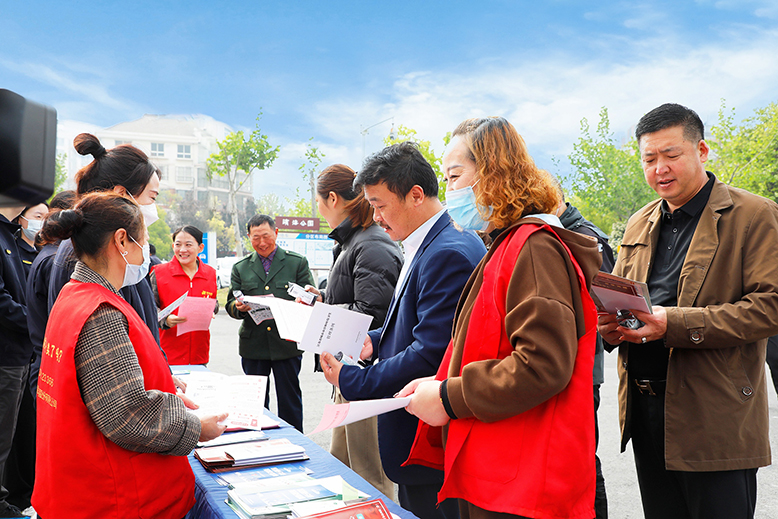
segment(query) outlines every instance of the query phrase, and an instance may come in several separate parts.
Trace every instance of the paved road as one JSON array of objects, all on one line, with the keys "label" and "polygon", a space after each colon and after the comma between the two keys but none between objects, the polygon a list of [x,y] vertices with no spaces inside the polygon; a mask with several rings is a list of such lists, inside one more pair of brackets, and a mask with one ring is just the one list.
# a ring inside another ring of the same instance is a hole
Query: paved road
[{"label": "paved road", "polygon": [[[624,454],[619,454],[619,435],[617,393],[618,380],[616,368],[616,354],[606,357],[605,384],[601,389],[600,426],[600,445],[598,453],[602,461],[609,502],[609,516],[613,519],[643,519],[633,460],[630,446]],[[241,374],[240,358],[237,352],[237,330],[240,323],[221,311],[216,317],[211,327],[212,341],[210,370],[226,374]],[[305,353],[303,360],[301,378],[304,406],[304,431],[312,431],[320,420],[324,405],[330,402],[331,387],[324,379],[322,373],[313,373],[313,355]],[[758,499],[756,517],[760,519],[778,519],[778,468],[772,466],[759,470]],[[770,387],[769,392],[771,439],[772,446],[778,441],[778,403],[775,392]],[[311,437],[317,444],[328,450],[330,441],[330,433],[326,431]],[[271,410],[275,411],[275,397],[271,390]]]}]

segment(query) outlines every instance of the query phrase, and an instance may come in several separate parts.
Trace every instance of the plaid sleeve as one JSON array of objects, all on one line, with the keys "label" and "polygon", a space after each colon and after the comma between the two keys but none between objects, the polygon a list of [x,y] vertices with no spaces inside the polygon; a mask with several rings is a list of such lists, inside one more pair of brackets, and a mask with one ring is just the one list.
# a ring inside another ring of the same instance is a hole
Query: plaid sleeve
[{"label": "plaid sleeve", "polygon": [[193,449],[198,440],[201,428],[199,419],[187,411],[182,401],[176,395],[155,390],[145,390],[143,375],[133,346],[129,339],[127,319],[120,311],[108,304],[101,304],[85,324],[79,336],[75,351],[75,362],[78,381],[82,397],[95,424],[106,437],[121,447],[138,452],[155,452],[173,455],[186,455]]}]

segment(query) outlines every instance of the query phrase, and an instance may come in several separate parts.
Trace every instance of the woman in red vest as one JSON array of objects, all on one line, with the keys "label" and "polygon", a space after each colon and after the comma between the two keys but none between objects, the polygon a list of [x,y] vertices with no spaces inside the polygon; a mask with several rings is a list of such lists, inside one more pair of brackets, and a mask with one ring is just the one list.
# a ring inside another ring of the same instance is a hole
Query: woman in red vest
[{"label": "woman in red vest", "polygon": [[438,499],[459,498],[461,517],[490,518],[508,514],[520,517],[592,519],[595,514],[594,417],[592,389],[596,312],[587,290],[602,261],[596,240],[564,229],[554,213],[560,200],[547,172],[537,169],[520,135],[505,119],[492,117],[465,121],[457,127],[443,159],[449,215],[462,227],[490,233],[494,243],[465,286],[455,316],[452,341],[436,378],[415,380],[400,392],[400,396],[414,394],[407,410],[421,419],[408,463],[419,463],[443,469],[446,476]]},{"label": "woman in red vest", "polygon": [[52,215],[43,226],[42,237],[46,240],[71,239],[78,260],[71,280],[63,288],[51,312],[45,334],[37,395],[38,416],[36,478],[32,503],[40,518],[99,518],[120,519],[147,517],[181,519],[194,504],[194,477],[186,456],[198,442],[219,437],[225,428],[217,424],[228,414],[199,418],[187,412],[183,401],[178,398],[170,370],[150,331],[134,309],[118,294],[121,287],[141,281],[149,255],[142,214],[136,202],[110,191],[85,195],[75,208]]},{"label": "woman in red vest", "polygon": [[[193,226],[184,226],[172,233],[174,257],[170,262],[158,265],[154,269],[150,278],[155,296],[157,307],[161,309],[174,302],[186,292],[189,297],[214,298],[214,313],[218,312],[216,272],[214,268],[200,261],[198,255],[204,248],[202,231]],[[210,336],[209,330],[187,332],[179,336],[177,325],[186,322],[186,318],[177,316],[177,308],[160,323],[160,342],[170,365],[207,364],[209,360]]]}]

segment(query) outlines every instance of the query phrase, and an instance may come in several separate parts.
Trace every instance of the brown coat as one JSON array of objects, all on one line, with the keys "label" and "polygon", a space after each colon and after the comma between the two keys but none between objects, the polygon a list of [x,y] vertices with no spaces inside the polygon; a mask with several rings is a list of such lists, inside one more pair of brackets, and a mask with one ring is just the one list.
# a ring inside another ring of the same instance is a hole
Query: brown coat
[{"label": "brown coat", "polygon": [[[478,266],[465,287],[455,315],[453,353],[449,368],[448,394],[455,414],[460,418],[475,417],[484,422],[492,422],[520,414],[547,400],[564,389],[572,376],[579,337],[584,334],[583,311],[575,269],[560,241],[544,231],[531,235],[518,257],[507,291],[506,306],[511,309],[504,319],[505,330],[515,347],[515,353],[506,359],[477,362],[467,365],[459,377],[466,335],[474,303],[482,284],[484,267],[508,231],[502,233]],[[596,239],[557,227],[557,232],[571,250],[589,282],[598,271],[601,261]],[[537,218],[527,218],[515,225],[545,223]]]},{"label": "brown coat", "polygon": [[[715,471],[754,468],[769,465],[771,460],[768,430],[768,408],[764,365],[766,338],[778,332],[778,262],[774,259],[778,246],[778,204],[716,180],[708,202],[702,213],[681,271],[678,289],[678,307],[667,307],[667,332],[665,342],[670,351],[665,400],[665,461],[667,470],[694,471]],[[656,200],[638,211],[629,221],[613,273],[646,283],[658,238],[661,218],[660,201]],[[630,437],[628,417],[632,387],[627,377],[629,347],[641,347],[624,343],[619,347],[619,400],[623,450]]]}]

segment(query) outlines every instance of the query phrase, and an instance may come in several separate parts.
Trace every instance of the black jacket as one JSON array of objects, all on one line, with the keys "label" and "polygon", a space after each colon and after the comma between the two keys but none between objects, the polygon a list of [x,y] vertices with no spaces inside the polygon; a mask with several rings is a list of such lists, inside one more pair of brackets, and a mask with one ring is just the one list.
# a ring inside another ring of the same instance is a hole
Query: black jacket
[{"label": "black jacket", "polygon": [[59,245],[59,242],[45,245],[33,262],[29,272],[26,285],[27,319],[29,335],[33,345],[33,361],[30,371],[29,383],[33,395],[36,394],[37,385],[41,362],[42,346],[49,313],[48,302],[49,285],[53,261]]},{"label": "black jacket", "polygon": [[[566,229],[582,234],[593,237],[597,239],[602,258],[602,262],[600,270],[608,273],[612,272],[615,263],[612,249],[608,243],[609,238],[604,232],[591,222],[584,218],[577,208],[568,203],[567,208],[560,217],[560,221]],[[601,385],[604,381],[604,345],[601,337],[598,333],[596,340],[595,358],[593,374],[593,385]]]},{"label": "black jacket", "polygon": [[387,312],[403,263],[403,255],[399,247],[376,223],[365,229],[352,227],[351,220],[347,218],[328,235],[337,242],[333,249],[334,261],[327,280],[327,287],[323,297],[325,303],[341,306],[374,317],[369,329],[374,329],[383,325]]},{"label": "black jacket", "polygon": [[21,227],[8,221],[4,216],[0,215],[0,270],[0,336],[0,366],[7,367],[15,367],[29,365],[32,355],[32,345],[29,338],[27,325],[25,289],[26,277],[21,255],[14,234]]},{"label": "black jacket", "polygon": [[608,235],[591,222],[584,218],[577,208],[568,203],[567,208],[559,218],[564,228],[576,232],[596,238],[598,242],[603,261],[600,270],[608,273],[612,272],[615,262],[613,252],[608,243],[609,239]]}]

